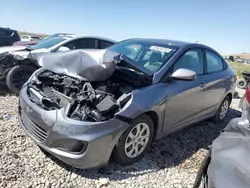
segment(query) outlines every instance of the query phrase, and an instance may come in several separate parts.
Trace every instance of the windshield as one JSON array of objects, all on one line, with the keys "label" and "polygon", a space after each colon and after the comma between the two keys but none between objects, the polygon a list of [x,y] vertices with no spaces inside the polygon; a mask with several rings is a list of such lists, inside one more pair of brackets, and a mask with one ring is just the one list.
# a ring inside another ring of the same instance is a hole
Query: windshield
[{"label": "windshield", "polygon": [[46,49],[50,48],[59,43],[67,39],[64,38],[59,36],[60,37],[56,37],[46,38],[48,39],[43,40],[37,44],[30,47],[28,49],[32,50],[46,48]]},{"label": "windshield", "polygon": [[130,62],[132,63],[141,70],[149,75],[151,75],[158,71],[176,51],[177,49],[178,48],[173,46],[151,42],[143,40],[136,40],[132,39],[134,40],[128,40],[115,44],[107,49],[124,55],[133,61]]}]

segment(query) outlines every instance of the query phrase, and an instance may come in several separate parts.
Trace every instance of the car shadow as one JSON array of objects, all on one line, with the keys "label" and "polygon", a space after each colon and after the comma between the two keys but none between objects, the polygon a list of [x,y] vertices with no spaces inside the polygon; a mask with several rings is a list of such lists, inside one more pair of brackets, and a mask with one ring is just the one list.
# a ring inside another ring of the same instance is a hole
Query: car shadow
[{"label": "car shadow", "polygon": [[218,137],[221,131],[228,123],[232,118],[240,117],[242,112],[232,109],[230,109],[226,120],[222,123],[216,124],[209,120],[198,123],[193,125],[174,133],[154,142],[151,148],[142,159],[138,162],[132,165],[126,166],[120,166],[116,164],[111,161],[107,167],[99,169],[93,169],[85,170],[72,167],[64,163],[48,153],[47,155],[50,159],[63,168],[68,171],[76,174],[83,177],[93,179],[106,178],[110,180],[120,180],[139,176],[145,174],[155,172],[160,170],[178,166],[182,168],[192,170],[196,173],[204,157],[199,157],[199,159],[191,160],[188,159],[193,158],[198,156],[194,155],[198,152],[203,152],[203,156],[205,156],[206,151],[211,144],[214,139]]},{"label": "car shadow", "polygon": [[2,84],[0,84],[0,96],[3,96],[12,95],[11,91],[10,91],[6,85]]}]

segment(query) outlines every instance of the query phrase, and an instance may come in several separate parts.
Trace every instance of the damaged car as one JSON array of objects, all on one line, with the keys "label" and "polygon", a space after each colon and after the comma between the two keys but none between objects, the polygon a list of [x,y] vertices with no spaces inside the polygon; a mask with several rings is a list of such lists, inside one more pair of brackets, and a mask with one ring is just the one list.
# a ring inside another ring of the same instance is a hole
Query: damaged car
[{"label": "damaged car", "polygon": [[[208,152],[203,161],[198,172],[194,183],[193,188],[248,188],[250,184],[249,173],[250,175],[250,169],[249,164],[250,160],[249,156],[250,140],[249,141],[250,135],[250,84],[248,84],[246,88],[244,96],[240,99],[239,107],[242,111],[241,116],[236,118],[231,119],[227,126],[222,130],[220,135],[215,139],[210,147]],[[249,74],[244,73],[243,77],[250,76],[250,72]]]},{"label": "damaged car", "polygon": [[94,49],[103,49],[116,43],[116,41],[109,39],[101,37],[92,36],[84,35],[62,35],[52,35],[36,44],[28,47],[24,46],[18,46],[4,47],[0,48],[0,82],[6,84],[11,92],[18,94],[20,89],[34,71],[41,67],[37,60],[38,57],[44,54],[77,49],[87,49],[85,48]]},{"label": "damaged car", "polygon": [[91,49],[85,50],[76,50],[45,55],[40,57],[38,61],[43,67],[35,72],[23,86],[20,92],[19,101],[19,110],[18,115],[20,124],[27,135],[35,141],[41,149],[53,155],[68,164],[78,168],[95,168],[105,166],[111,158],[120,165],[129,165],[141,159],[153,141],[196,122],[211,118],[218,123],[224,120],[229,108],[235,88],[235,74],[231,68],[217,52],[208,46],[177,41],[154,39],[129,39],[118,43],[104,50]]}]

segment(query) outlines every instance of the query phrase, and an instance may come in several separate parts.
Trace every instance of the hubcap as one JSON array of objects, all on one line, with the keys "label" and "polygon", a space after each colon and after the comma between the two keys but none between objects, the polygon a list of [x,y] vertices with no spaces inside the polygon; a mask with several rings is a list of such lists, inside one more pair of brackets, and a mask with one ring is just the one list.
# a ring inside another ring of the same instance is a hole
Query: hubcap
[{"label": "hubcap", "polygon": [[244,82],[240,82],[239,85],[242,86],[244,85]]},{"label": "hubcap", "polygon": [[140,155],[145,149],[147,145],[149,140],[150,132],[149,126],[145,123],[139,123],[130,131],[126,139],[125,144],[125,154],[130,158],[134,158]]},{"label": "hubcap", "polygon": [[228,101],[224,101],[224,102],[221,107],[220,115],[220,119],[224,119],[225,115],[226,116],[229,106],[229,102]]}]

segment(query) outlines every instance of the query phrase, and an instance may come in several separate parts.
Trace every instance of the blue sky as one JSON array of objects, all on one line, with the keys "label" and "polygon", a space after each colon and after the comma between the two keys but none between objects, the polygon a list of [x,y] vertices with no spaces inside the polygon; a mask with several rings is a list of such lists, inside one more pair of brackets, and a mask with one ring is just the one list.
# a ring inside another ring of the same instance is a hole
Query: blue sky
[{"label": "blue sky", "polygon": [[250,0],[153,0],[128,0],[124,1],[110,0],[93,0],[89,1],[85,0],[37,0],[33,1],[29,0],[1,0],[0,22],[0,26],[8,27],[22,31],[36,32],[50,34],[58,32],[82,33],[103,36],[119,40],[134,37],[163,38],[193,42],[197,42],[211,46],[223,54],[247,52],[250,53]]}]

